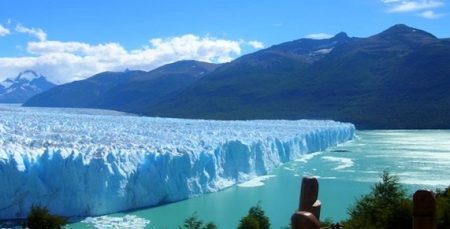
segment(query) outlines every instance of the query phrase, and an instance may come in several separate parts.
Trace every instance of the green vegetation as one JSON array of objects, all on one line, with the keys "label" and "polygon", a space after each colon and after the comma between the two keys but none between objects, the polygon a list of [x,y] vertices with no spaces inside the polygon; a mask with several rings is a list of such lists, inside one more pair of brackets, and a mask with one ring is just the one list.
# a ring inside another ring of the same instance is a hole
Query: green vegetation
[{"label": "green vegetation", "polygon": [[217,229],[217,226],[212,222],[210,222],[205,225],[203,225],[203,221],[199,219],[195,212],[193,215],[185,219],[184,224],[178,228],[183,229]]},{"label": "green vegetation", "polygon": [[[413,220],[412,215],[412,197],[408,194],[403,186],[399,182],[399,178],[385,171],[381,176],[381,181],[373,185],[370,193],[362,196],[348,211],[349,219],[339,223],[335,223],[328,218],[321,221],[321,228],[339,228],[342,226],[347,229],[357,229],[361,228],[370,229],[411,229]],[[436,218],[437,229],[449,229],[450,221],[450,186],[444,190],[436,190],[436,197],[437,209]],[[270,221],[259,203],[257,205],[250,208],[247,215],[242,218],[237,229],[270,229]],[[195,214],[185,220],[185,224],[179,229],[217,229],[216,225],[212,222],[204,226]]]},{"label": "green vegetation", "polygon": [[[447,91],[450,84],[450,69],[447,65],[450,61],[450,46],[448,41],[438,39],[427,32],[401,25],[397,25],[372,37],[353,39],[343,35],[329,39],[314,41],[303,40],[284,43],[242,57],[217,69],[170,99],[150,107],[141,113],[148,115],[166,117],[219,119],[330,119],[354,123],[358,129],[401,129],[450,128],[450,95]],[[333,48],[329,54],[312,57],[308,54],[324,48]]]},{"label": "green vegetation", "polygon": [[350,219],[344,223],[344,228],[364,228],[368,229],[383,228],[412,228],[412,202],[411,198],[407,196],[405,189],[400,185],[398,177],[390,175],[388,172],[384,172],[381,177],[382,181],[373,186],[370,193],[358,200],[354,206],[349,209]]},{"label": "green vegetation", "polygon": [[436,214],[437,221],[436,219],[437,224],[437,228],[442,229],[446,229],[450,228],[450,186],[443,190],[437,190],[436,196],[437,204],[437,216]]},{"label": "green vegetation", "polygon": [[264,211],[260,205],[259,202],[257,205],[250,208],[248,214],[241,219],[239,224],[238,229],[269,229],[270,227],[270,221],[268,217],[266,216]]},{"label": "green vegetation", "polygon": [[327,218],[323,220],[320,220],[320,228],[334,228],[334,226],[336,226],[331,218]]},{"label": "green vegetation", "polygon": [[27,218],[27,222],[26,223],[28,228],[33,229],[55,229],[62,228],[62,226],[68,223],[67,219],[66,219],[62,217],[50,214],[47,208],[45,207],[38,206],[33,205],[29,214]]},{"label": "green vegetation", "polygon": [[[448,90],[450,83],[450,40],[440,39],[424,31],[403,25],[396,25],[381,33],[367,38],[350,38],[343,33],[329,39],[318,40],[302,39],[284,43],[243,56],[229,63],[217,65],[191,61],[183,61],[163,66],[150,72],[130,71],[119,73],[104,72],[84,80],[58,86],[33,97],[23,105],[28,106],[106,108],[152,116],[186,118],[219,119],[235,120],[240,119],[330,119],[354,123],[358,129],[450,129],[450,94]],[[332,50],[328,54],[317,52],[321,50]]]},{"label": "green vegetation", "polygon": [[[269,219],[265,214],[264,210],[262,208],[259,203],[257,205],[250,208],[247,215],[242,218],[238,227],[238,229],[270,229],[270,223]],[[178,228],[181,229],[217,229],[217,227],[212,221],[205,225],[204,226],[202,220],[199,219],[195,212],[193,215],[185,219],[183,225]]]},{"label": "green vegetation", "polygon": [[[369,229],[374,228],[384,228],[388,229],[393,228],[397,229],[406,228],[412,228],[412,198],[406,194],[406,192],[399,182],[398,177],[391,175],[386,171],[381,175],[382,181],[373,186],[370,193],[361,197],[354,206],[349,209],[349,213],[350,217],[347,221],[343,222],[345,228],[365,228]],[[437,208],[436,221],[438,229],[448,229],[450,224],[450,186],[444,190],[437,190],[436,193]]]}]

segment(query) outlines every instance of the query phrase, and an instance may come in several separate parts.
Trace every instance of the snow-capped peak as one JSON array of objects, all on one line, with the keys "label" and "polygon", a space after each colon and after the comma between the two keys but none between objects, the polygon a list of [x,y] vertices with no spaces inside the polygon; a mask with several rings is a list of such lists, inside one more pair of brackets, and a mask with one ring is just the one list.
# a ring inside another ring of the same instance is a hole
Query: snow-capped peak
[{"label": "snow-capped peak", "polygon": [[31,81],[34,79],[41,77],[42,75],[37,74],[35,71],[31,70],[27,70],[22,72],[16,77],[16,81],[20,80],[24,80]]},{"label": "snow-capped peak", "polygon": [[51,88],[56,85],[48,81],[43,75],[39,74],[32,70],[27,70],[22,72],[15,78],[11,79],[11,78],[7,79],[0,83],[0,103],[23,103],[28,99],[35,95]]},{"label": "snow-capped peak", "polygon": [[7,79],[5,80],[1,82],[0,81],[0,86],[4,87],[2,88],[7,88],[11,86],[14,82],[14,81],[10,79]]}]

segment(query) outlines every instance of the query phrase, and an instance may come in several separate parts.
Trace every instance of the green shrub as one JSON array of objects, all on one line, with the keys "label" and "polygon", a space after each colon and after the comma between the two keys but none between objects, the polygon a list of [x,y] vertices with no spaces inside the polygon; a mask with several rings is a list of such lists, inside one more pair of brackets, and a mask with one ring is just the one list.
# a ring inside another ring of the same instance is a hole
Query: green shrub
[{"label": "green shrub", "polygon": [[400,185],[398,177],[390,175],[386,170],[381,177],[382,181],[373,186],[370,193],[361,197],[349,210],[350,219],[344,222],[344,228],[362,228],[371,229],[380,228],[391,229],[412,228],[412,200],[408,198],[405,189]]},{"label": "green shrub", "polygon": [[27,222],[27,227],[31,229],[55,229],[62,228],[62,226],[68,223],[67,219],[64,218],[59,216],[53,215],[51,215],[46,207],[42,207],[33,205],[29,214],[28,213]]},{"label": "green shrub", "polygon": [[217,226],[212,222],[210,222],[203,228],[208,229],[217,229]]},{"label": "green shrub", "polygon": [[240,225],[239,223],[238,229],[259,229],[261,228],[259,223],[257,219],[255,217],[249,216],[244,216],[240,221]]},{"label": "green shrub", "polygon": [[259,203],[257,205],[250,208],[248,214],[240,220],[240,225],[239,223],[238,229],[269,229],[270,227],[270,223],[269,219],[265,214],[264,210],[262,208]]},{"label": "green shrub", "polygon": [[436,193],[437,211],[436,218],[437,228],[440,229],[449,229],[450,227],[450,186],[443,190],[437,190]]},{"label": "green shrub", "polygon": [[178,228],[182,229],[217,229],[217,226],[212,222],[210,222],[204,226],[203,225],[203,221],[199,219],[195,212],[194,212],[192,216],[189,217],[184,220],[184,224]]}]

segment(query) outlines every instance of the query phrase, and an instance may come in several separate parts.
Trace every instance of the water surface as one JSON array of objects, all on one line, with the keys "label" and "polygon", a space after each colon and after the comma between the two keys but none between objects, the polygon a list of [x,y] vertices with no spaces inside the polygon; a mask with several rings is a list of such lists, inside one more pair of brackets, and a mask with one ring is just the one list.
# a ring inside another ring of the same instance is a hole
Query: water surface
[{"label": "water surface", "polygon": [[77,223],[70,226],[76,228],[115,226],[122,227],[127,225],[133,228],[143,227],[150,228],[178,228],[186,217],[191,216],[194,212],[204,221],[214,221],[219,228],[236,228],[241,217],[245,215],[249,208],[259,202],[265,210],[271,221],[273,229],[288,225],[290,217],[298,205],[299,189],[302,175],[310,175],[319,177],[320,193],[319,198],[322,202],[321,218],[331,218],[335,220],[342,220],[347,218],[347,209],[354,203],[356,198],[370,191],[370,186],[375,182],[379,181],[379,177],[383,170],[387,170],[398,176],[411,195],[415,189],[424,188],[430,189],[443,188],[450,185],[450,131],[444,130],[428,130],[406,131],[358,131],[355,140],[327,150],[305,156],[296,161],[288,163],[275,170],[264,179],[256,180],[243,185],[233,187],[222,191],[201,196],[187,200],[158,207],[122,213],[113,214],[100,218],[89,219],[89,223]]}]

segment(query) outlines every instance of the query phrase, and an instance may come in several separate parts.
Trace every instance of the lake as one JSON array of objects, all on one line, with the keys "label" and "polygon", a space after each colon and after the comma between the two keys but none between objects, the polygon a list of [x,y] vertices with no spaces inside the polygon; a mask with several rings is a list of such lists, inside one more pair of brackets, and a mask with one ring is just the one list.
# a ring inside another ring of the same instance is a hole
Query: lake
[{"label": "lake", "polygon": [[416,189],[423,188],[431,189],[444,188],[450,184],[450,131],[444,130],[384,130],[382,131],[358,131],[354,140],[325,151],[306,155],[302,158],[284,165],[276,169],[263,179],[255,180],[217,192],[162,206],[93,218],[70,225],[70,228],[121,227],[128,226],[132,228],[176,228],[183,223],[183,220],[194,213],[205,222],[214,221],[219,228],[236,228],[241,217],[245,215],[250,207],[258,203],[262,206],[271,220],[272,228],[278,228],[288,225],[290,217],[297,207],[302,176],[306,175],[318,177],[320,188],[319,198],[322,203],[321,219],[330,218],[334,220],[342,220],[347,218],[347,210],[361,194],[369,193],[371,185],[378,181],[382,171],[386,170],[398,176],[411,195]]}]

